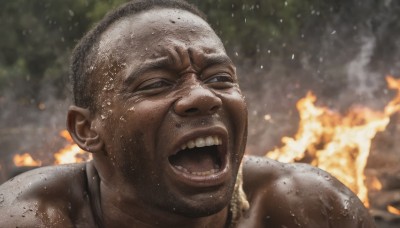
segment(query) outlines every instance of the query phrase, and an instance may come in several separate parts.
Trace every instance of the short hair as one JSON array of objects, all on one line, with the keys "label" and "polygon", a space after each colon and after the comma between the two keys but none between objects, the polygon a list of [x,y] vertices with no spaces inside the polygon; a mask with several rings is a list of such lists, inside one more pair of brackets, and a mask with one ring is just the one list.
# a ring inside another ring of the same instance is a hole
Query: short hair
[{"label": "short hair", "polygon": [[120,6],[120,7],[110,12],[82,38],[73,50],[70,68],[70,79],[72,87],[73,98],[74,104],[80,107],[87,108],[93,111],[96,110],[94,99],[94,92],[89,79],[91,74],[91,68],[92,70],[97,57],[94,52],[94,48],[99,42],[101,35],[115,22],[122,18],[133,15],[156,8],[156,7],[163,8],[182,9],[200,17],[207,22],[205,15],[194,6],[182,0],[134,0]]}]

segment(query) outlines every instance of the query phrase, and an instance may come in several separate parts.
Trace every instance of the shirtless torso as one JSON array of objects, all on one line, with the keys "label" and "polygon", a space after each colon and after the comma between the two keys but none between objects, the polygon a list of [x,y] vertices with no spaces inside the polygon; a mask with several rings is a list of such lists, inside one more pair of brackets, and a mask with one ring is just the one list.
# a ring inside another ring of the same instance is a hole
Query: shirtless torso
[{"label": "shirtless torso", "polygon": [[[238,227],[328,227],[348,228],[361,227],[374,227],[373,222],[359,200],[350,193],[348,189],[327,173],[307,165],[297,164],[283,164],[266,158],[252,157],[245,157],[243,165],[243,187],[251,207],[239,220]],[[108,209],[101,207],[99,191],[99,179],[95,168],[92,163],[88,163],[40,168],[23,174],[7,182],[0,187],[0,227],[101,227],[102,219],[102,211]]]}]

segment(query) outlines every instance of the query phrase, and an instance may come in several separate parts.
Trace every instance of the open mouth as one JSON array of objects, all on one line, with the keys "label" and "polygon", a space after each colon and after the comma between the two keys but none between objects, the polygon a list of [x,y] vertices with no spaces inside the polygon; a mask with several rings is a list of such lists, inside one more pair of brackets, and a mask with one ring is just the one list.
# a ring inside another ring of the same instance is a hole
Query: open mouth
[{"label": "open mouth", "polygon": [[225,159],[223,155],[221,146],[222,142],[221,138],[214,136],[208,136],[206,137],[200,137],[189,141],[181,146],[181,150],[179,150],[176,154],[169,156],[168,160],[173,167],[180,172],[184,173],[187,175],[194,176],[203,177],[211,175],[218,173],[223,169],[224,161]]}]

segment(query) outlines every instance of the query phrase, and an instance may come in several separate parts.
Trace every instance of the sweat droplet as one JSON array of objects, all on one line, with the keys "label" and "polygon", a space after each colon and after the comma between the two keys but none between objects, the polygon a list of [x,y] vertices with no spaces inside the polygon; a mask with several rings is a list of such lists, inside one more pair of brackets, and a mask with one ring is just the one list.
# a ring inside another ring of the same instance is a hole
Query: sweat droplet
[{"label": "sweat droplet", "polygon": [[106,116],[105,115],[101,115],[101,119],[104,119],[102,120],[106,119]]},{"label": "sweat droplet", "polygon": [[129,111],[135,111],[135,107],[133,105],[132,107],[127,110]]}]

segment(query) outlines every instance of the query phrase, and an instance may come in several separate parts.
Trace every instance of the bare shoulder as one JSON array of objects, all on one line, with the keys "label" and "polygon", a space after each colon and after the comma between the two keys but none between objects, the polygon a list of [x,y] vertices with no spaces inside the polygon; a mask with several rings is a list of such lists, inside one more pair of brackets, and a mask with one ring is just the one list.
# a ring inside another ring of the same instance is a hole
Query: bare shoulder
[{"label": "bare shoulder", "polygon": [[346,187],[335,178],[323,170],[304,164],[285,164],[262,157],[249,157],[244,158],[243,169],[244,189],[248,197],[251,206],[246,218],[243,220],[243,224],[253,227],[329,227],[348,228],[359,227],[375,227],[374,223],[367,210],[359,199]]},{"label": "bare shoulder", "polygon": [[0,227],[73,227],[76,219],[79,219],[78,213],[86,214],[84,203],[88,201],[88,197],[86,191],[86,173],[84,164],[69,165],[46,167],[36,169],[22,174],[8,181],[0,186]]}]

